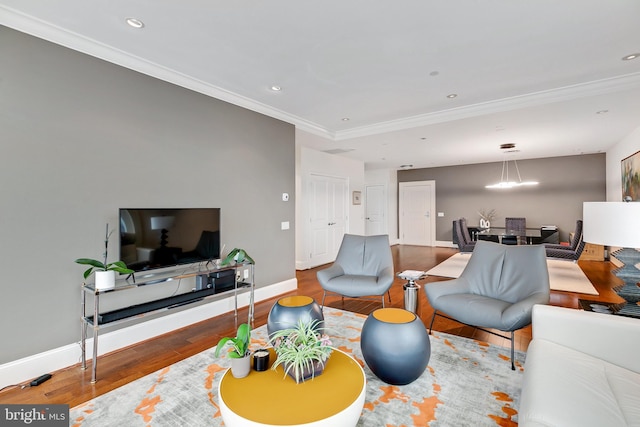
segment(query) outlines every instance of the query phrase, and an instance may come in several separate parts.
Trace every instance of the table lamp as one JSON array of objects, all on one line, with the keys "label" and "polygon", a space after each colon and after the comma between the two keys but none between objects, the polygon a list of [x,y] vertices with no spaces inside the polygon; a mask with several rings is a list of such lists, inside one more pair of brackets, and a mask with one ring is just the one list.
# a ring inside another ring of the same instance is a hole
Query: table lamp
[{"label": "table lamp", "polygon": [[633,317],[640,317],[640,306],[636,303],[640,302],[640,288],[637,284],[640,280],[640,271],[636,266],[640,261],[640,252],[634,248],[640,248],[640,202],[584,202],[583,207],[583,237],[585,242],[622,248],[610,254],[625,264],[621,267],[613,270],[613,274],[624,281],[624,285],[614,288],[618,295],[626,301],[625,305],[616,312],[616,314]]},{"label": "table lamp", "polygon": [[161,230],[160,247],[165,248],[168,242],[168,229],[172,227],[174,222],[175,218],[174,216],[159,216],[157,217],[151,217],[150,221],[152,230]]}]

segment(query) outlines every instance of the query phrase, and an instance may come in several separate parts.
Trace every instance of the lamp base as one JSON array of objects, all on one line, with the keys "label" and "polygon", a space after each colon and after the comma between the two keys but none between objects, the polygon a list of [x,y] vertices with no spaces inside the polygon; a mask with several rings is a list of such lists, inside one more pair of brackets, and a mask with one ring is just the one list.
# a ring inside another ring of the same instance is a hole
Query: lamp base
[{"label": "lamp base", "polygon": [[636,318],[640,318],[640,307],[636,304],[631,304],[627,303],[617,311],[614,314],[623,316]]},{"label": "lamp base", "polygon": [[614,288],[617,294],[626,301],[626,304],[616,311],[615,314],[633,317],[640,317],[640,306],[636,303],[640,302],[640,288],[637,283],[640,282],[640,271],[636,266],[640,261],[640,252],[631,248],[623,248],[612,253],[613,256],[625,264],[624,265],[612,271],[614,275],[624,281],[624,284]]}]

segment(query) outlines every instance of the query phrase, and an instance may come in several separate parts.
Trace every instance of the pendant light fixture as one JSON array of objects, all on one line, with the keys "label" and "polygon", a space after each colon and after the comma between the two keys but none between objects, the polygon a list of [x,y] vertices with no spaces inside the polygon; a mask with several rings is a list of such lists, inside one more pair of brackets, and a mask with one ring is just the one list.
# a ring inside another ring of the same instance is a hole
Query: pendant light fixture
[{"label": "pendant light fixture", "polygon": [[[505,158],[502,164],[502,169],[500,182],[494,184],[486,185],[485,188],[492,189],[508,189],[523,186],[534,186],[540,183],[536,181],[522,181],[522,180],[516,159],[512,160],[517,176],[517,181],[509,180],[509,160]],[[503,150],[513,150],[505,152],[514,152],[515,144],[503,144],[499,147]]]}]

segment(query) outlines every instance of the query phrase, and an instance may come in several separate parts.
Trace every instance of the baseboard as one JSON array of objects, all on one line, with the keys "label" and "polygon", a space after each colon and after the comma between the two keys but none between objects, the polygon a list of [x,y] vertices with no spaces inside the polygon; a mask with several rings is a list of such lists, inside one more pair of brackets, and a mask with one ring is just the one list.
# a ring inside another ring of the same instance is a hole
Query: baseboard
[{"label": "baseboard", "polygon": [[435,244],[436,247],[457,248],[456,249],[458,248],[457,244],[455,244],[451,241],[436,241]]},{"label": "baseboard", "polygon": [[[98,356],[102,355],[184,327],[234,310],[234,299],[232,295],[226,298],[217,300],[130,326],[122,329],[100,334],[98,344]],[[81,351],[79,342],[50,350],[0,365],[0,388],[10,385],[22,383],[46,373],[50,373],[77,364],[81,361]],[[298,280],[294,278],[264,287],[257,288],[254,295],[256,303],[296,289]],[[238,296],[238,308],[249,306],[249,293],[243,293]],[[92,358],[93,338],[86,341],[87,359]]]}]

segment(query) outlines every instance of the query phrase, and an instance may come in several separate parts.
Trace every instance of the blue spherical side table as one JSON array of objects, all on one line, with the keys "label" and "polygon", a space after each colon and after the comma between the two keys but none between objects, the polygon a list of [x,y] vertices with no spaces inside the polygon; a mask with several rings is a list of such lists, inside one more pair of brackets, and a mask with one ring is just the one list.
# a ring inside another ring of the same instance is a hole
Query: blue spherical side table
[{"label": "blue spherical side table", "polygon": [[268,334],[270,337],[273,333],[283,329],[295,328],[301,319],[305,322],[318,320],[317,329],[324,329],[324,317],[321,308],[313,298],[306,296],[292,296],[279,299],[273,306],[268,314],[267,327]]},{"label": "blue spherical side table", "polygon": [[382,308],[375,311],[369,315],[363,326],[361,336],[361,350],[366,363],[373,373],[384,382],[394,385],[406,385],[416,380],[426,369],[430,356],[430,345],[429,336],[424,325],[418,316],[409,311],[397,308]]}]

